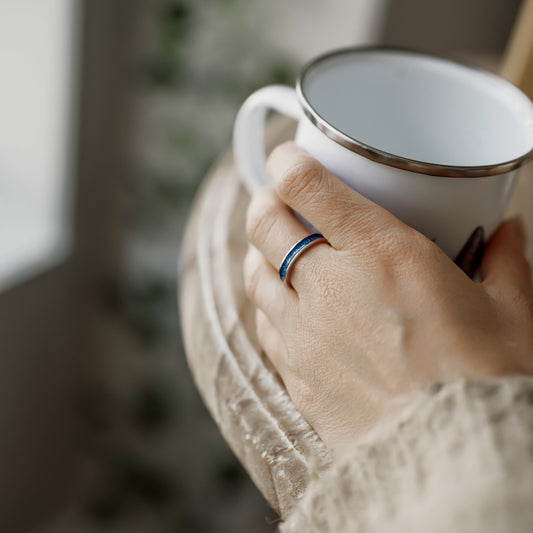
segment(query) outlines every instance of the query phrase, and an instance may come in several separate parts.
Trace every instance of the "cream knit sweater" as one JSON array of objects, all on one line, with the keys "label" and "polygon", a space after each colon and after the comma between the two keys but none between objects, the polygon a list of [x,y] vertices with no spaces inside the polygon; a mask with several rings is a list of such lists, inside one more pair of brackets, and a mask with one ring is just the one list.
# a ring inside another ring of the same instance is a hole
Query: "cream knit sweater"
[{"label": "cream knit sweater", "polygon": [[337,459],[329,470],[311,483],[305,495],[280,529],[282,533],[301,533],[392,532],[396,533],[431,532],[438,533],[533,532],[533,378],[518,377],[467,380],[442,386],[436,385],[416,399],[397,417],[383,424],[354,447],[351,452]]}]

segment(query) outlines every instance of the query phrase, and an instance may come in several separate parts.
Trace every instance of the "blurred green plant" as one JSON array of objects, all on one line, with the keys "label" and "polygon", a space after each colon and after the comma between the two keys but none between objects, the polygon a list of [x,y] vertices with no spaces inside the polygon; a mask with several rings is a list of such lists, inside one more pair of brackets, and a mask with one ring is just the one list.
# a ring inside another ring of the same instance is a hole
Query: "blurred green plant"
[{"label": "blurred green plant", "polygon": [[[171,354],[180,355],[175,276],[179,239],[175,228],[183,225],[199,184],[220,152],[229,146],[234,115],[245,97],[259,87],[271,83],[294,84],[296,68],[289,60],[264,46],[250,23],[264,0],[151,0],[150,27],[153,31],[148,51],[140,61],[137,115],[138,145],[133,147],[135,173],[121,185],[125,206],[123,215],[124,269],[101,288],[102,301],[108,313],[117,318],[148,356],[145,364],[155,363],[162,346]],[[171,466],[168,457],[149,453],[153,442],[174,438],[176,426],[180,424],[203,424],[205,434],[216,437],[216,448],[201,460],[217,494],[239,494],[250,482],[244,470],[220,439],[187,375],[188,384],[184,387],[183,376],[164,375],[164,380],[151,377],[142,377],[129,396],[116,398],[99,389],[92,390],[82,401],[82,409],[104,443],[99,452],[101,478],[87,508],[88,517],[102,528],[111,529],[137,514],[151,510],[166,518],[167,531],[218,531],[214,507],[208,515],[194,482],[184,472],[192,467],[176,452]],[[152,260],[148,271],[138,261],[143,255]]]},{"label": "blurred green plant", "polygon": [[175,305],[175,283],[161,278],[143,280],[142,283],[122,280],[112,280],[105,287],[102,294],[106,307],[119,316],[136,336],[141,341],[145,344],[148,349],[171,332],[165,331],[166,322],[161,320],[161,316],[167,314],[169,306],[173,312]]},{"label": "blurred green plant", "polygon": [[139,432],[150,433],[165,428],[171,420],[175,410],[176,402],[171,400],[175,398],[174,390],[169,383],[156,382],[149,382],[140,386],[134,399],[131,411],[131,417],[133,425]]},{"label": "blurred green plant", "polygon": [[162,7],[158,15],[159,29],[157,43],[157,52],[147,61],[146,70],[146,80],[155,87],[168,87],[174,85],[179,78],[180,68],[184,60],[182,56],[183,44],[189,35],[192,28],[191,18],[192,8],[187,1],[174,1]]},{"label": "blurred green plant", "polygon": [[176,479],[171,479],[165,472],[152,465],[141,463],[138,457],[125,457],[121,455],[111,459],[106,475],[106,480],[101,489],[90,499],[87,511],[91,519],[102,525],[113,524],[126,514],[138,514],[145,506],[159,508],[182,497],[182,491],[176,483]]}]

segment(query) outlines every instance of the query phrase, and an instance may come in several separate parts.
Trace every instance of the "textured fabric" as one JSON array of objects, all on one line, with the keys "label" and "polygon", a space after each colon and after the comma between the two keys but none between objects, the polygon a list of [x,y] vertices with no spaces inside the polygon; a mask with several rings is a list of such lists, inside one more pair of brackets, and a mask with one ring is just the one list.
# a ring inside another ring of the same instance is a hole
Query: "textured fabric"
[{"label": "textured fabric", "polygon": [[313,480],[304,496],[280,529],[282,533],[409,532],[470,532],[533,532],[533,377],[508,377],[508,378],[467,380],[441,386],[436,385],[414,400],[395,418],[382,424],[349,452],[336,459],[331,468],[318,479]]}]

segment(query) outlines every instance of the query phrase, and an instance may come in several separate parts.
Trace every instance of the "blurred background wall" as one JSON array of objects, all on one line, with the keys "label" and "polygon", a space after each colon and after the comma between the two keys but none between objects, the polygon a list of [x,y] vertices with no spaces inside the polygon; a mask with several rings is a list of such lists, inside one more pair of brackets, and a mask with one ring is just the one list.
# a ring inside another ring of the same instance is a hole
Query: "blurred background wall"
[{"label": "blurred background wall", "polygon": [[474,57],[491,55],[496,58],[502,54],[521,0],[467,0],[430,1],[418,0],[390,0],[381,38],[383,42],[398,44],[403,46],[420,48],[440,53]]},{"label": "blurred background wall", "polygon": [[[497,66],[520,2],[516,0],[433,0],[271,0],[66,0],[66,8],[76,7],[74,17],[65,21],[76,35],[69,46],[72,53],[70,95],[65,101],[71,127],[68,139],[61,141],[68,149],[62,197],[64,253],[53,254],[30,270],[23,266],[0,287],[0,532],[197,532],[275,531],[276,519],[220,437],[195,390],[182,353],[176,304],[176,263],[184,223],[200,181],[219,154],[229,146],[234,115],[247,94],[270,82],[292,84],[302,62],[325,49],[352,44],[383,43],[416,47],[473,58]],[[24,176],[6,169],[7,143],[0,144],[0,209],[10,187],[24,182]],[[4,0],[3,9],[17,10],[21,33],[31,17],[31,10],[49,0]],[[28,65],[28,58],[0,40],[0,66],[14,59]],[[22,230],[20,221],[0,217],[6,235],[16,239]],[[33,146],[26,146],[20,156],[32,161]],[[25,128],[35,127],[31,116],[20,115]],[[9,72],[4,69],[4,84],[10,84]]]}]

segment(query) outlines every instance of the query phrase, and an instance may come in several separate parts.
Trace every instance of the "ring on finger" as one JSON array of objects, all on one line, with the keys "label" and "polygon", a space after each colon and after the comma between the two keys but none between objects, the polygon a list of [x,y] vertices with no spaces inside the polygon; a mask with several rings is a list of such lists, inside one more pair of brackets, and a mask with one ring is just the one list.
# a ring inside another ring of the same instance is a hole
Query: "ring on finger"
[{"label": "ring on finger", "polygon": [[314,246],[321,243],[329,243],[325,237],[320,233],[313,233],[295,243],[286,254],[283,259],[279,268],[279,277],[287,286],[291,286],[290,280],[290,276],[296,262],[296,261],[305,251]]}]

